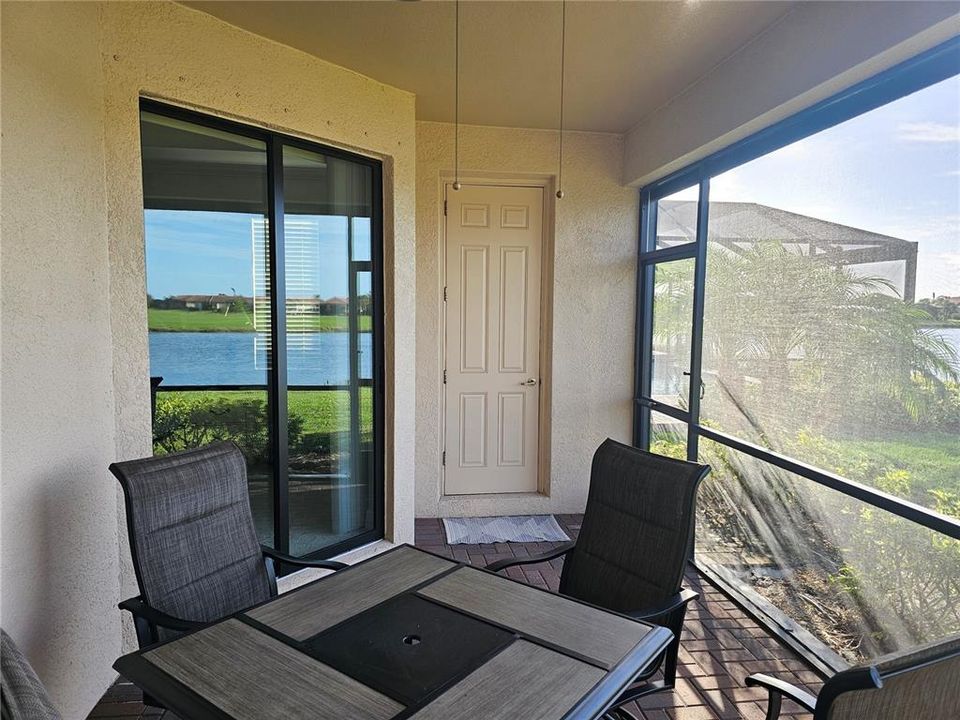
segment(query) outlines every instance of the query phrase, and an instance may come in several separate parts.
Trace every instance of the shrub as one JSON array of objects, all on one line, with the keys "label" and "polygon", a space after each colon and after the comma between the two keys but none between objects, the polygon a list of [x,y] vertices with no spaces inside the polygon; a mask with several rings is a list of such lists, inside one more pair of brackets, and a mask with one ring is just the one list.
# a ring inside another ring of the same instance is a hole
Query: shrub
[{"label": "shrub", "polygon": [[[249,397],[232,397],[226,393],[190,392],[164,392],[157,395],[154,423],[154,451],[163,454],[201,446],[212,442],[230,440],[238,445],[251,466],[269,463],[269,446],[267,408],[265,400]],[[291,447],[297,445],[302,437],[304,422],[301,416],[291,413],[288,420],[288,436]]]}]

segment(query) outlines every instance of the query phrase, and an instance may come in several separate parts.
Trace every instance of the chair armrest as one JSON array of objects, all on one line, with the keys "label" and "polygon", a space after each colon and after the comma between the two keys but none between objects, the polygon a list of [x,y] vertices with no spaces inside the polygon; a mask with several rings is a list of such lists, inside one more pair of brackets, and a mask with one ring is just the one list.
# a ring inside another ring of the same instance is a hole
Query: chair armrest
[{"label": "chair armrest", "polygon": [[628,612],[627,614],[636,619],[640,620],[651,621],[661,617],[687,604],[691,601],[699,597],[699,593],[683,587],[679,592],[668,598],[658,606],[654,607],[650,607],[642,610]]},{"label": "chair armrest", "polygon": [[202,628],[208,623],[186,620],[172,616],[154,608],[145,602],[140,595],[123,601],[117,606],[121,609],[129,611],[135,618],[142,618],[153,625],[176,631],[187,632]]},{"label": "chair armrest", "polygon": [[281,562],[300,567],[328,569],[336,571],[349,567],[348,564],[336,561],[328,560],[313,560],[305,559],[279,552],[266,546],[260,545],[263,555],[276,561]]},{"label": "chair armrest", "polygon": [[[817,700],[814,696],[789,683],[768,675],[759,673],[748,676],[745,682],[748,687],[764,687],[769,691],[771,704],[779,710],[781,696],[785,697],[795,702],[810,712],[815,712]],[[768,712],[768,717],[772,716]]]},{"label": "chair armrest", "polygon": [[512,558],[496,561],[487,565],[486,569],[494,572],[498,572],[508,567],[545,562],[565,555],[575,548],[575,542],[569,542],[555,548],[539,555],[522,558]]}]

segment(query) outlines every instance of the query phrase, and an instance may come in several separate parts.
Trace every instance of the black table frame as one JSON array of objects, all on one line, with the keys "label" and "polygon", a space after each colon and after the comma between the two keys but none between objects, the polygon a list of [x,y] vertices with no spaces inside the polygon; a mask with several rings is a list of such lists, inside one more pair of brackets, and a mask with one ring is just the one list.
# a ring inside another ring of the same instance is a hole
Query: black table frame
[{"label": "black table frame", "polygon": [[[650,627],[648,634],[611,669],[603,668],[594,660],[572,650],[530,635],[437,600],[418,595],[422,599],[512,633],[515,640],[524,640],[586,663],[604,671],[605,675],[563,716],[562,720],[590,720],[601,717],[621,693],[658,658],[672,640],[672,632],[665,628],[649,624],[591,603],[564,596],[567,600]],[[195,632],[202,632],[202,628],[121,657],[113,664],[115,670],[186,720],[234,720],[233,716],[227,714],[198,693],[143,658],[143,654],[163,645],[175,642]],[[485,569],[407,544],[402,544],[354,564],[336,573],[344,573],[404,548],[441,558],[453,566],[405,590],[322,631],[320,635],[335,629],[361,615],[376,609],[404,594],[412,594],[450,574],[464,568],[486,573],[553,595],[548,589],[523,583]],[[406,720],[427,706],[444,693],[512,644],[508,644],[480,658],[480,662],[451,678],[436,690],[393,716],[390,720]],[[218,620],[236,619],[309,656],[314,657],[304,642],[296,640],[246,615],[249,611],[278,600],[270,599]],[[354,677],[347,668],[331,665],[336,670],[398,702],[405,703],[395,695],[371,683],[369,677]],[[328,575],[289,591],[294,592],[310,585],[324,581]]]}]

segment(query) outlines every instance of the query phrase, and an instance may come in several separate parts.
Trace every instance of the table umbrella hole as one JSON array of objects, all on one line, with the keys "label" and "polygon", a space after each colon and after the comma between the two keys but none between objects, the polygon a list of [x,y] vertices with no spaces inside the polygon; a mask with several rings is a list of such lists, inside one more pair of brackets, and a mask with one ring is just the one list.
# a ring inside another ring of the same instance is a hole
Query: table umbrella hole
[{"label": "table umbrella hole", "polygon": [[421,637],[417,635],[407,635],[402,638],[402,642],[407,645],[415,646],[421,644]]}]

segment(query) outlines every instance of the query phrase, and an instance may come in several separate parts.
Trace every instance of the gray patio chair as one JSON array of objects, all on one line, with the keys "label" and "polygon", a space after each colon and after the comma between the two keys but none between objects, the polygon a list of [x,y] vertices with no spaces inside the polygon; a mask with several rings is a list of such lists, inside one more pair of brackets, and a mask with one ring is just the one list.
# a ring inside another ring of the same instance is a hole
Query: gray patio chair
[{"label": "gray patio chair", "polygon": [[[663,655],[616,701],[618,706],[657,691],[674,688],[680,638],[687,605],[698,594],[681,586],[686,563],[692,548],[697,488],[709,471],[709,466],[663,457],[607,439],[594,454],[587,503],[578,540],[536,557],[506,559],[486,566],[496,572],[508,567],[565,557],[559,587],[559,593],[669,628],[675,637]],[[630,717],[625,711],[614,711],[611,717]],[[663,680],[651,680],[662,667]]]},{"label": "gray patio chair", "polygon": [[960,632],[941,640],[913,649],[880,657],[868,664],[856,666],[835,675],[824,684],[817,698],[790,684],[767,675],[755,674],[745,679],[748,686],[766,688],[769,692],[767,720],[779,718],[783,697],[789,698],[814,715],[814,720],[954,720],[960,716]]},{"label": "gray patio chair", "polygon": [[231,442],[219,442],[205,447],[167,455],[115,463],[109,467],[123,488],[131,553],[140,595],[120,603],[119,607],[132,613],[140,648],[194,629],[272,598],[277,594],[275,561],[295,566],[339,570],[347,565],[329,560],[303,560],[259,545],[249,501],[245,460],[239,448]]},{"label": "gray patio chair", "polygon": [[61,720],[61,716],[51,701],[45,688],[27,659],[6,631],[0,629],[0,686],[2,686],[2,700],[0,700],[0,719],[5,720]]}]

